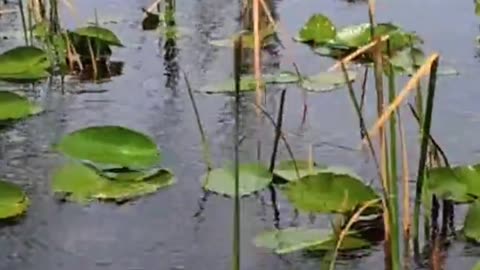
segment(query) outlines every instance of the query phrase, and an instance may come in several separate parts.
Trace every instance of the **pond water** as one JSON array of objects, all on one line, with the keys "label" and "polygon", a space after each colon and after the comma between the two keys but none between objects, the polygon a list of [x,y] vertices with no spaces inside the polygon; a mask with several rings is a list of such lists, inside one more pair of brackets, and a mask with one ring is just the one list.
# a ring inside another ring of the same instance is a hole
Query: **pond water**
[{"label": "pond water", "polygon": [[[206,202],[198,205],[203,195],[199,181],[205,169],[197,126],[180,70],[184,70],[195,88],[229,77],[232,72],[232,51],[207,44],[210,39],[225,37],[237,29],[238,4],[235,0],[177,1],[177,23],[184,28],[183,37],[174,44],[165,45],[165,40],[156,32],[141,32],[142,8],[151,4],[146,0],[73,0],[74,10],[62,9],[62,23],[67,27],[74,27],[94,19],[95,9],[101,22],[118,34],[126,47],[114,51],[113,60],[124,61],[123,75],[101,84],[67,81],[65,95],[56,87],[41,86],[33,96],[46,108],[46,113],[18,124],[0,137],[2,147],[0,168],[1,176],[25,187],[33,202],[28,214],[18,225],[5,227],[0,230],[0,270],[55,270],[59,269],[82,270],[192,269],[201,270],[229,269],[231,255],[232,201],[221,196],[210,196]],[[54,201],[50,189],[51,172],[62,162],[61,157],[51,151],[51,145],[66,133],[86,126],[115,123],[142,131],[154,137],[164,153],[163,165],[175,171],[178,183],[151,196],[123,205],[93,204],[87,207]],[[472,1],[424,0],[379,1],[377,9],[378,21],[392,21],[409,30],[415,30],[425,39],[427,51],[439,51],[443,62],[455,67],[462,75],[439,79],[433,132],[453,163],[468,163],[480,160],[480,108],[477,102],[480,98],[480,68],[475,41],[480,21],[474,14]],[[371,165],[359,153],[331,145],[357,147],[359,142],[358,125],[345,90],[308,96],[309,112],[307,125],[299,130],[302,110],[302,94],[294,87],[290,87],[287,96],[285,127],[296,157],[307,157],[309,143],[313,143],[315,160],[320,163],[350,167],[369,180],[375,175]],[[339,0],[315,1],[274,1],[275,11],[283,28],[282,41],[288,48],[266,56],[269,70],[292,70],[291,60],[295,60],[302,72],[313,74],[328,67],[332,62],[316,56],[305,46],[289,41],[313,12],[325,13],[339,26],[368,21],[366,2],[351,3]],[[266,229],[273,228],[273,213],[268,203],[268,193],[242,199],[242,269],[256,270],[319,269],[320,259],[300,254],[279,257],[252,245],[252,237]],[[212,148],[214,162],[219,166],[232,158],[233,106],[232,99],[226,96],[197,95],[197,101]],[[242,134],[246,137],[241,148],[241,157],[244,161],[256,159],[256,132],[274,137],[270,127],[255,130],[255,112],[245,105],[242,116]],[[446,269],[470,269],[480,254],[480,247],[454,242],[446,254]],[[381,245],[339,262],[338,269],[377,269],[383,264],[384,256]],[[0,33],[9,39],[0,40],[2,51],[22,42],[17,14],[0,17]],[[307,226],[326,227],[329,221],[324,218],[310,219],[304,213],[294,222]],[[281,199],[280,206],[282,227],[293,222],[293,210]],[[276,112],[280,91],[271,91],[268,96],[269,111]],[[415,127],[412,123],[407,129],[412,150],[415,143]],[[271,143],[265,139],[263,159],[268,160]],[[366,117],[372,120],[375,114],[373,106],[367,106]],[[287,152],[282,147],[280,157],[287,158]]]}]

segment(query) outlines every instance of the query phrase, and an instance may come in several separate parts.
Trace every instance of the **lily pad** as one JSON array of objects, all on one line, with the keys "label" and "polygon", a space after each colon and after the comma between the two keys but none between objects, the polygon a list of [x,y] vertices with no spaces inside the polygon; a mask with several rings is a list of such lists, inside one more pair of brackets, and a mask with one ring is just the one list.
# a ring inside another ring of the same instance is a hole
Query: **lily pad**
[{"label": "lily pad", "polygon": [[297,209],[309,212],[322,213],[346,213],[351,211],[362,204],[379,198],[375,191],[360,180],[348,175],[336,174],[329,172],[323,172],[315,175],[306,176],[297,181],[288,183],[284,191],[288,199]]},{"label": "lily pad", "polygon": [[43,110],[38,106],[29,101],[26,97],[7,91],[0,91],[0,121],[11,120],[15,120],[24,118],[28,116],[37,114]]},{"label": "lily pad", "polygon": [[74,31],[75,33],[81,36],[88,37],[94,39],[99,40],[109,45],[123,47],[123,46],[121,42],[117,36],[110,30],[102,27],[96,26],[89,26],[85,27],[79,28]]},{"label": "lily pad", "polygon": [[[318,92],[325,92],[334,90],[342,87],[346,85],[347,83],[344,76],[343,72],[339,71],[333,71],[331,72],[323,72],[316,75],[304,78],[301,82],[301,86],[305,89],[309,91]],[[356,76],[356,72],[348,71],[348,77],[350,81],[354,81]]]},{"label": "lily pad", "polygon": [[480,201],[476,201],[470,205],[469,209],[465,218],[464,227],[463,231],[464,231],[465,236],[470,239],[480,242]]},{"label": "lily pad", "polygon": [[[426,60],[425,53],[424,55],[423,51],[417,48],[407,48],[397,52],[390,60],[396,72],[403,74],[412,75],[416,72],[421,65],[423,65]],[[447,66],[441,65],[437,71],[437,76],[454,76],[460,74],[455,68]],[[388,71],[388,69],[385,70]]]},{"label": "lily pad", "polygon": [[[267,187],[272,180],[272,174],[262,164],[241,164],[239,167],[239,196],[245,196],[257,192]],[[215,169],[206,174],[203,178],[203,187],[207,190],[224,195],[233,197],[235,194],[235,186],[234,169],[231,167]]]},{"label": "lily pad", "polygon": [[428,190],[440,198],[447,200],[451,200],[460,203],[464,203],[469,202],[479,197],[480,197],[480,175],[478,169],[473,166],[460,166],[452,168],[444,167],[435,168],[429,171],[428,181],[426,187]]},{"label": "lily pad", "polygon": [[275,176],[280,178],[286,181],[296,181],[301,178],[308,175],[314,175],[318,173],[327,166],[310,166],[309,161],[301,160],[288,160],[286,161],[281,161],[276,167],[274,171]]},{"label": "lily pad", "polygon": [[[291,72],[285,71],[277,74],[267,74],[263,75],[263,83],[268,84],[282,84],[295,83],[299,81],[299,77],[295,74]],[[216,83],[202,87],[198,92],[203,92],[208,94],[221,93],[231,93],[235,92],[235,83],[234,79],[228,79],[227,81]],[[240,83],[240,91],[245,92],[254,91],[256,87],[256,81],[254,75],[246,75],[242,77]]]},{"label": "lily pad", "polygon": [[38,48],[30,46],[24,46],[20,47],[17,47],[6,52],[0,55],[0,80],[15,81],[33,81],[42,79],[47,77],[50,75],[47,70],[51,67],[51,63],[46,52]]},{"label": "lily pad", "polygon": [[299,35],[297,40],[301,42],[310,42],[316,44],[321,44],[329,41],[335,38],[336,34],[336,30],[335,27],[329,18],[321,14],[313,14],[309,19],[303,28],[299,31]]},{"label": "lily pad", "polygon": [[[279,254],[284,254],[307,249],[310,250],[333,250],[336,246],[336,240],[331,231],[328,230],[291,227],[287,229],[267,231],[255,237],[254,242],[255,246],[270,249]],[[348,236],[341,243],[340,250],[346,250],[362,248],[370,246],[370,244],[364,240]]]},{"label": "lily pad", "polygon": [[14,184],[4,181],[0,181],[0,219],[6,219],[16,217],[26,212],[29,205],[29,200],[25,193],[21,188]]},{"label": "lily pad", "polygon": [[167,170],[160,170],[155,174],[143,179],[142,181],[122,181],[110,180],[97,174],[96,171],[81,164],[71,163],[62,167],[55,172],[52,183],[52,188],[55,193],[64,195],[66,200],[82,203],[87,203],[95,199],[106,200],[112,200],[118,202],[122,202],[130,200],[155,192],[159,189],[171,185],[175,182],[173,175]]},{"label": "lily pad", "polygon": [[96,163],[111,165],[117,165],[121,167],[133,168],[148,168],[156,164],[160,161],[160,154],[154,141],[147,136],[139,132],[119,126],[96,126],[86,128],[73,132],[62,138],[55,148],[59,151],[71,157]]}]

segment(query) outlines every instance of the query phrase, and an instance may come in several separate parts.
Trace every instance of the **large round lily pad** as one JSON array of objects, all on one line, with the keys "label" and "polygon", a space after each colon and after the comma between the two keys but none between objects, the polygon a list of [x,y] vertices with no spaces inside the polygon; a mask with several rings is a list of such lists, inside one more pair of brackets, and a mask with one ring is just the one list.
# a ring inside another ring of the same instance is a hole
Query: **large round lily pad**
[{"label": "large round lily pad", "polygon": [[[262,164],[241,164],[239,167],[239,195],[242,196],[248,195],[266,188],[272,180],[272,174]],[[235,180],[233,167],[229,167],[225,168],[221,168],[212,170],[203,177],[203,187],[208,190],[214,192],[224,195],[231,196],[235,196]]]},{"label": "large round lily pad", "polygon": [[[330,230],[318,229],[312,229],[292,227],[287,229],[267,231],[259,235],[254,239],[254,243],[257,247],[261,247],[271,249],[278,254],[284,254],[301,250],[331,250],[335,249],[337,242],[335,237]],[[346,250],[362,248],[370,246],[370,243],[364,240],[347,235],[343,240],[340,246],[339,250]]]},{"label": "large round lily pad", "polygon": [[103,42],[108,45],[123,47],[122,43],[119,39],[111,30],[97,26],[88,26],[86,27],[82,27],[75,30],[74,32],[79,35],[98,40]]},{"label": "large round lily pad", "polygon": [[345,213],[353,210],[362,204],[379,198],[373,189],[365,184],[360,180],[349,175],[343,174],[337,174],[329,172],[323,172],[315,175],[311,175],[304,177],[298,181],[288,183],[284,191],[289,201],[297,208],[304,211],[320,213]]},{"label": "large round lily pad", "polygon": [[74,163],[70,163],[57,170],[53,176],[52,187],[53,192],[63,195],[66,200],[82,203],[86,203],[96,199],[106,200],[110,200],[118,202],[122,202],[130,200],[149,194],[153,193],[163,187],[169,186],[175,182],[174,177],[169,171],[163,169],[152,175],[139,181],[135,180],[110,180],[96,173],[96,171],[81,164]]},{"label": "large round lily pad", "polygon": [[71,157],[83,160],[87,160],[95,163],[117,165],[121,167],[136,168],[148,168],[156,164],[160,161],[160,154],[154,141],[147,136],[139,132],[119,126],[97,126],[86,128],[73,132],[62,138],[56,146],[57,150]]},{"label": "large round lily pad", "polygon": [[13,81],[33,81],[45,78],[50,75],[47,70],[51,67],[51,63],[46,52],[38,48],[31,46],[21,46],[10,50],[0,55],[0,80]]},{"label": "large round lily pad", "polygon": [[25,193],[21,188],[14,184],[4,181],[0,181],[0,219],[6,219],[16,217],[24,213],[27,209],[29,205],[29,200]]},{"label": "large round lily pad", "polygon": [[429,171],[429,176],[427,180],[426,187],[428,191],[443,199],[450,200],[460,203],[469,202],[479,197],[480,197],[480,174],[478,168],[475,166],[459,166],[454,168],[443,167],[435,168]]},{"label": "large round lily pad", "polygon": [[25,97],[9,91],[0,91],[0,121],[11,120],[15,120],[24,118],[28,116],[36,114],[42,111],[42,110],[39,106],[32,103]]}]

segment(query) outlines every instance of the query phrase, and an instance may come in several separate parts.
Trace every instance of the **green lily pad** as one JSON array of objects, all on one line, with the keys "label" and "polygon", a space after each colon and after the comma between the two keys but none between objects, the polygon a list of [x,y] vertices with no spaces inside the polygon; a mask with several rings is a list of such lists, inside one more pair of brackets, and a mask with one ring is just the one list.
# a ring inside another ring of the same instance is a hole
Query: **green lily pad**
[{"label": "green lily pad", "polygon": [[126,168],[110,168],[112,169],[97,171],[98,174],[107,178],[118,181],[142,181],[155,175],[159,173],[162,169],[158,168],[155,168],[147,170],[133,170]]},{"label": "green lily pad", "polygon": [[109,45],[123,47],[122,43],[121,42],[117,36],[110,30],[102,27],[96,26],[86,26],[88,27],[83,27],[79,28],[74,31],[78,35],[94,39],[99,40]]},{"label": "green lily pad", "polygon": [[[305,89],[309,91],[316,92],[325,92],[334,90],[342,87],[346,85],[347,83],[344,76],[343,72],[339,71],[333,71],[331,72],[322,72],[322,73],[304,78],[301,82],[301,86]],[[354,81],[356,76],[356,72],[348,71],[348,77],[350,81]]]},{"label": "green lily pad", "polygon": [[36,81],[47,77],[50,75],[47,70],[51,67],[51,63],[46,52],[38,48],[30,46],[23,46],[21,47],[17,47],[6,52],[0,55],[0,80],[15,81]]},{"label": "green lily pad", "polygon": [[[423,65],[426,60],[425,53],[424,55],[423,51],[417,48],[407,48],[397,52],[391,59],[390,57],[390,62],[393,66],[395,68],[395,72],[403,74],[412,75],[416,72],[421,65]],[[455,68],[447,66],[441,65],[437,71],[437,76],[454,76],[460,74]],[[388,69],[385,70],[388,71]]]},{"label": "green lily pad", "polygon": [[[478,16],[480,16],[480,0],[476,0],[475,3],[475,14]],[[479,268],[480,270],[480,267]]]},{"label": "green lily pad", "polygon": [[328,17],[321,14],[313,14],[307,22],[299,32],[299,35],[296,39],[301,42],[310,42],[316,44],[321,44],[334,39],[336,35],[336,31],[335,27]]},{"label": "green lily pad", "polygon": [[171,185],[175,182],[173,175],[167,170],[160,170],[155,174],[149,176],[141,181],[132,181],[124,180],[122,181],[110,180],[96,173],[96,171],[81,164],[71,163],[62,167],[55,172],[52,183],[52,190],[56,193],[64,195],[66,200],[82,203],[87,203],[95,199],[106,200],[112,200],[118,202],[122,202],[134,199],[155,192],[161,188]]},{"label": "green lily pad", "polygon": [[480,242],[480,203],[479,201],[475,201],[475,202],[471,204],[468,210],[467,214],[465,218],[464,226],[463,230],[466,237],[470,239],[475,241]]},{"label": "green lily pad", "polygon": [[360,180],[351,176],[342,174],[336,174],[329,172],[323,172],[315,175],[311,175],[303,177],[299,181],[289,182],[283,190],[289,200],[297,209],[309,212],[322,213],[346,213],[351,211],[362,204],[379,198],[375,191]]},{"label": "green lily pad", "polygon": [[25,97],[9,91],[0,91],[0,121],[21,119],[31,115],[39,114],[42,110],[39,106],[32,103]]},{"label": "green lily pad", "polygon": [[[291,227],[280,230],[274,230],[263,232],[254,239],[255,246],[270,249],[279,254],[284,254],[302,250],[333,250],[336,246],[336,241],[335,237],[330,230]],[[339,250],[346,250],[362,248],[370,246],[369,243],[361,239],[350,236],[346,236],[342,242]]]},{"label": "green lily pad", "polygon": [[286,181],[296,181],[301,178],[308,175],[315,175],[321,171],[327,166],[310,166],[309,162],[304,160],[289,160],[285,161],[281,161],[276,167],[274,171],[275,176],[280,178]]},{"label": "green lily pad", "polygon": [[117,165],[121,167],[134,168],[140,168],[138,169],[148,168],[156,164],[160,161],[160,154],[154,141],[146,135],[133,130],[118,126],[98,126],[94,127],[90,127],[75,131],[62,138],[55,148],[59,151],[68,156],[82,160],[87,160],[96,163],[111,165]]},{"label": "green lily pad", "polygon": [[[338,250],[344,251],[345,250],[354,250],[371,247],[371,243],[363,239],[348,235],[343,238]],[[320,244],[309,248],[310,251],[328,251],[333,250],[335,249],[337,244],[337,240],[335,237],[331,237],[329,240],[324,242]]]},{"label": "green lily pad", "polygon": [[14,184],[4,181],[0,181],[0,219],[6,219],[16,217],[21,215],[26,212],[29,205],[29,200],[25,193],[21,188]]},{"label": "green lily pad", "polygon": [[428,180],[426,187],[428,191],[445,200],[451,200],[460,203],[470,202],[480,196],[480,175],[477,167],[471,166],[460,166],[452,168],[441,167],[430,170]]},{"label": "green lily pad", "polygon": [[[285,71],[277,74],[267,74],[263,75],[263,83],[268,84],[282,84],[295,83],[299,81],[299,77],[295,74],[291,72]],[[209,94],[220,93],[231,93],[235,92],[235,83],[234,79],[228,79],[227,81],[216,83],[202,87],[199,91],[205,93]],[[240,83],[240,91],[244,92],[248,92],[256,90],[256,81],[254,75],[246,75],[242,77]]]},{"label": "green lily pad", "polygon": [[[378,37],[389,34],[390,47],[393,52],[413,45],[422,42],[420,38],[415,34],[406,32],[396,25],[389,23],[379,23],[375,28],[375,36]],[[372,41],[369,23],[364,23],[362,24],[348,26],[339,30],[335,39],[332,43],[337,43],[342,45],[346,45],[350,47],[358,48],[366,45]]]},{"label": "green lily pad", "polygon": [[[239,196],[245,196],[260,191],[268,186],[272,180],[272,174],[262,164],[241,164],[239,167]],[[232,166],[225,168],[221,168],[215,169],[204,175],[202,182],[205,189],[220,194],[233,197],[235,194],[235,185],[234,170]]]}]

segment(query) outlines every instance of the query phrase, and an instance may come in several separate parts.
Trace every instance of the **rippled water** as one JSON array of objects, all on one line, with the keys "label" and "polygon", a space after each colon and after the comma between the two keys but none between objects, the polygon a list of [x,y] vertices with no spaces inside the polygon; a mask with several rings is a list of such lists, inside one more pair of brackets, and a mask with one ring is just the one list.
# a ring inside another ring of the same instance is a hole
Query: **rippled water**
[{"label": "rippled water", "polygon": [[[62,21],[69,28],[93,19],[96,8],[101,21],[117,33],[126,46],[114,52],[113,58],[125,62],[123,75],[100,85],[70,81],[66,85],[67,95],[41,85],[33,95],[47,110],[45,114],[20,123],[0,137],[2,147],[0,169],[2,176],[25,187],[33,202],[28,214],[17,226],[5,227],[0,230],[0,270],[10,270],[171,269],[221,270],[230,268],[232,201],[219,196],[211,196],[203,206],[204,210],[196,217],[202,195],[199,180],[204,171],[196,123],[179,69],[184,69],[195,88],[229,77],[232,69],[231,51],[209,45],[208,40],[227,36],[237,28],[238,2],[222,0],[194,1],[177,1],[177,23],[185,28],[185,36],[174,45],[165,46],[165,41],[156,32],[140,32],[141,8],[150,5],[148,0],[83,0],[74,2],[75,12],[63,10]],[[145,132],[155,138],[164,153],[164,165],[174,171],[178,179],[177,184],[154,195],[122,206],[95,204],[88,207],[56,203],[49,190],[50,173],[63,161],[49,146],[66,133],[87,125],[119,124]],[[454,163],[472,162],[479,159],[480,110],[476,102],[480,99],[480,64],[476,56],[475,40],[480,19],[474,16],[472,1],[423,0],[379,1],[377,11],[379,20],[389,20],[419,33],[425,40],[428,51],[440,51],[444,62],[454,66],[461,72],[461,76],[439,80],[434,126],[434,132]],[[297,157],[306,157],[309,142],[315,145],[315,159],[320,163],[349,166],[368,179],[375,174],[359,153],[327,146],[333,144],[355,147],[359,143],[358,127],[346,93],[342,91],[308,96],[309,117],[306,129],[298,130],[302,109],[302,98],[298,89],[291,87],[288,92],[286,128]],[[340,26],[367,21],[366,4],[336,0],[311,1],[275,1],[275,10],[286,35],[282,39],[287,48],[267,57],[269,69],[291,69],[291,60],[295,59],[303,73],[314,73],[326,68],[331,62],[313,55],[305,46],[290,42],[291,38],[313,12],[323,12]],[[319,269],[319,259],[298,254],[281,258],[254,247],[250,241],[258,232],[273,227],[272,210],[257,197],[242,199],[242,269]],[[197,99],[217,166],[232,158],[233,107],[231,99],[225,96],[211,96],[197,95]],[[480,253],[479,247],[455,243],[449,248],[446,269],[469,269]],[[247,136],[242,146],[242,160],[256,159],[255,128],[255,114],[246,105],[242,115],[243,135]],[[354,259],[340,262],[339,269],[378,269],[384,259],[381,245]],[[9,38],[0,42],[0,47],[9,48],[22,42],[16,15],[0,17],[0,35]],[[280,201],[281,225],[289,225],[293,215],[287,204]],[[268,97],[269,110],[275,113],[280,92],[272,91]],[[328,221],[320,218],[313,222],[317,226],[327,226]],[[309,226],[308,216],[302,215],[297,222]],[[271,146],[266,140],[264,157],[267,161]],[[73,94],[89,90],[107,90],[100,93]],[[413,124],[410,129],[410,146],[414,144]],[[375,110],[367,107],[367,115],[373,118]],[[271,137],[271,128],[258,131]],[[282,148],[281,157],[288,157]]]}]

